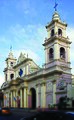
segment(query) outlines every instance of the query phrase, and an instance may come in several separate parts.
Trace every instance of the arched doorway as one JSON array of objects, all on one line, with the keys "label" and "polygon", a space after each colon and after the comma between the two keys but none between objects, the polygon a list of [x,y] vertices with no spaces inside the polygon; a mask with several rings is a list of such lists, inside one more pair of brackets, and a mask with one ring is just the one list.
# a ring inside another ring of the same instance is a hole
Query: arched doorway
[{"label": "arched doorway", "polygon": [[36,108],[36,90],[33,88],[30,89],[31,95],[31,108],[34,109]]},{"label": "arched doorway", "polygon": [[3,104],[3,97],[4,95],[1,91],[0,94],[0,105],[2,108]]}]

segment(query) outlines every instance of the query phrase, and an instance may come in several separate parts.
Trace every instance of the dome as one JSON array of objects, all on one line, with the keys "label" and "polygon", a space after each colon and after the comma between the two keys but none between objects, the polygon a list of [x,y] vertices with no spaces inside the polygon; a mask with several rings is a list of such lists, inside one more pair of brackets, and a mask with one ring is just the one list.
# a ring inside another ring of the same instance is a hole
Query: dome
[{"label": "dome", "polygon": [[12,58],[10,59],[14,58],[12,51],[11,50],[8,56],[8,58]]},{"label": "dome", "polygon": [[52,20],[60,20],[60,16],[57,11],[55,11],[52,17]]}]

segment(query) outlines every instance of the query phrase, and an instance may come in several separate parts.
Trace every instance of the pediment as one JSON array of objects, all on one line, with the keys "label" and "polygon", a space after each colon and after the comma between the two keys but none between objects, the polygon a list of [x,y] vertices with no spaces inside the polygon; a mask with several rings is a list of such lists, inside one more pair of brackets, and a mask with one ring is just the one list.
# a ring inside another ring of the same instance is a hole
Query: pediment
[{"label": "pediment", "polygon": [[18,64],[25,60],[26,59],[25,54],[21,53],[20,54],[20,55],[17,61]]}]

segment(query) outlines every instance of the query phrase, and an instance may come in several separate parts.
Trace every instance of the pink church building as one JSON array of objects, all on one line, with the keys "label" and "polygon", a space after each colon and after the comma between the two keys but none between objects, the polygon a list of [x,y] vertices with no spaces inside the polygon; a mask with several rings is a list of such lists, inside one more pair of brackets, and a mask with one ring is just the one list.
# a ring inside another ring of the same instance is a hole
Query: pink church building
[{"label": "pink church building", "polygon": [[5,82],[2,84],[1,89],[3,90],[4,98],[4,106],[18,107],[23,108],[38,108],[39,106],[42,108],[48,108],[49,105],[57,104],[59,101],[60,97],[64,97],[67,96],[68,98],[72,98],[72,77],[70,64],[70,45],[71,43],[66,33],[67,24],[61,20],[59,13],[55,10],[55,11],[52,16],[51,22],[46,25],[47,35],[47,39],[46,37],[43,44],[45,55],[45,63],[43,67],[44,68],[40,68],[31,58],[25,57],[26,56],[22,53],[20,54],[18,59],[15,59],[15,58],[12,51],[11,50],[5,61],[6,61],[6,68],[4,68]]}]

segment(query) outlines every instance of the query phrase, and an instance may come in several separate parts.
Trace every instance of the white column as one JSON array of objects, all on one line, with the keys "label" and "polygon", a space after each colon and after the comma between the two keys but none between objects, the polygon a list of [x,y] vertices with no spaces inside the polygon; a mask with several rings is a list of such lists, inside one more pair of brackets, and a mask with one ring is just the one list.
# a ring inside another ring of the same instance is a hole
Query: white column
[{"label": "white column", "polygon": [[41,107],[44,108],[46,107],[46,90],[45,85],[46,84],[42,83],[41,88]]},{"label": "white column", "polygon": [[50,30],[47,30],[47,35],[49,39],[51,35]]},{"label": "white column", "polygon": [[17,105],[17,101],[18,91],[16,91],[16,107],[19,107]]},{"label": "white column", "polygon": [[56,89],[56,83],[53,83],[53,104],[57,103],[56,102],[56,93],[55,95]]},{"label": "white column", "polygon": [[24,90],[24,107],[27,107],[27,92],[25,87]]},{"label": "white column", "polygon": [[48,63],[49,59],[48,61],[48,51],[46,47],[45,50],[45,63]]},{"label": "white column", "polygon": [[12,108],[12,103],[13,99],[12,101],[13,96],[12,95],[12,90],[11,93],[11,106]]},{"label": "white column", "polygon": [[7,75],[7,80],[10,81],[10,72],[8,72]]},{"label": "white column", "polygon": [[28,107],[28,89],[26,87],[26,107]]},{"label": "white column", "polygon": [[59,51],[59,46],[57,42],[55,45],[54,43],[54,59],[59,59],[60,56],[58,55],[60,54]]},{"label": "white column", "polygon": [[70,62],[70,47],[68,47],[67,50],[67,62]]},{"label": "white column", "polygon": [[55,25],[55,29],[54,30],[56,31],[54,31],[57,36],[58,34],[58,30],[57,25]]},{"label": "white column", "polygon": [[22,107],[22,89],[20,89],[20,107]]},{"label": "white column", "polygon": [[27,64],[26,69],[26,73],[28,76],[29,67]]},{"label": "white column", "polygon": [[16,103],[15,98],[14,100],[15,96],[15,91],[13,91],[13,98],[14,96],[13,101],[13,105],[15,108]]},{"label": "white column", "polygon": [[7,106],[9,106],[9,93],[7,93]]},{"label": "white column", "polygon": [[39,106],[39,98],[38,94],[39,90],[38,92],[38,85],[36,88],[36,108],[40,107]]}]

